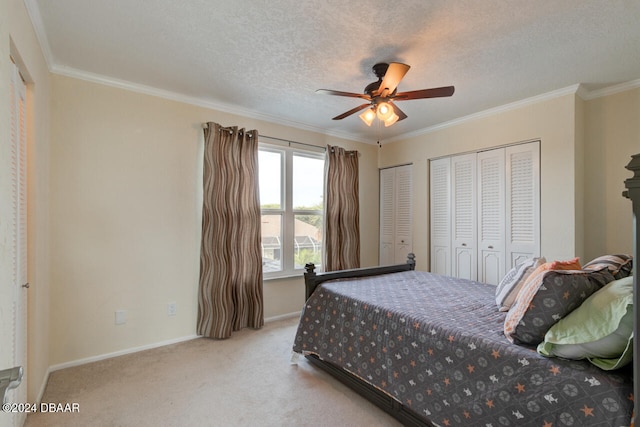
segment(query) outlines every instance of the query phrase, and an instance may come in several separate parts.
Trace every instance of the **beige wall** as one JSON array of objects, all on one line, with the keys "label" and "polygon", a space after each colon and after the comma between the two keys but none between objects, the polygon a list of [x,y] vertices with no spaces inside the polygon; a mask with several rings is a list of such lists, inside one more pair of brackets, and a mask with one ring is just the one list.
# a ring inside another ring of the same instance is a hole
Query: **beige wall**
[{"label": "beige wall", "polygon": [[[194,335],[196,308],[200,214],[201,123],[207,121],[258,129],[262,134],[319,145],[334,144],[361,151],[362,266],[377,264],[378,190],[378,167],[414,163],[414,246],[419,268],[426,269],[429,261],[428,232],[428,159],[534,139],[541,139],[542,253],[549,258],[561,259],[604,252],[593,241],[597,239],[583,232],[598,214],[586,215],[583,206],[594,201],[594,193],[584,177],[595,179],[590,164],[601,143],[592,136],[594,124],[610,120],[597,107],[604,105],[625,110],[629,107],[605,98],[584,102],[571,93],[450,126],[379,148],[175,102],[61,76],[53,76],[53,92],[51,193],[56,194],[51,207],[52,279],[51,316],[52,346],[49,364],[54,365]],[[301,278],[265,281],[265,317],[275,317],[298,311],[304,295]],[[114,311],[127,309],[127,325],[114,326]],[[166,303],[177,301],[178,317],[166,316]],[[616,125],[596,131],[607,135],[620,131]],[[614,169],[623,161],[616,157],[609,168]],[[629,215],[621,199],[621,216]]]},{"label": "beige wall", "polygon": [[[414,246],[420,269],[428,266],[428,159],[533,139],[542,139],[542,252],[550,258],[565,258],[581,253],[586,260],[603,253],[631,252],[630,204],[620,196],[629,173],[623,169],[632,154],[640,151],[640,88],[585,101],[568,94],[482,117],[379,147],[344,140],[60,76],[50,78],[22,0],[0,0],[0,99],[8,99],[9,55],[18,56],[29,79],[29,282],[28,345],[28,400],[35,401],[43,386],[50,366],[177,339],[195,334],[200,214],[199,197],[202,131],[199,124],[206,121],[257,129],[263,134],[318,145],[334,144],[361,151],[362,266],[377,265],[378,231],[378,167],[414,163]],[[299,311],[303,296],[302,278],[266,281],[265,286],[265,316],[273,317]],[[10,210],[8,105],[1,102],[0,115],[0,235],[9,236]],[[0,342],[5,342],[11,335],[8,303],[12,290],[10,271],[10,243],[4,236],[0,241]],[[128,310],[128,324],[114,326],[114,310]],[[11,355],[0,345],[0,369],[11,363]],[[166,316],[166,303],[177,301],[178,316]]]},{"label": "beige wall", "polygon": [[578,231],[575,226],[576,202],[575,130],[574,126],[575,94],[569,93],[541,101],[534,102],[483,117],[479,117],[408,139],[383,145],[378,163],[381,167],[414,162],[414,234],[413,239],[418,268],[427,270],[429,262],[429,214],[428,190],[429,186],[428,159],[454,154],[480,150],[512,143],[537,139],[541,139],[541,253],[551,259],[565,259],[581,253],[582,249],[576,245]]},{"label": "beige wall", "polygon": [[624,168],[630,160],[631,155],[640,153],[640,88],[627,91],[593,99],[585,102],[585,166],[584,170],[585,182],[585,237],[586,257],[591,258],[606,253],[631,253],[633,248],[631,224],[632,217],[630,201],[620,196],[624,188],[624,180],[633,175]]},{"label": "beige wall", "polygon": [[[361,203],[363,230],[377,230],[378,181],[377,176],[377,147],[338,139],[132,92],[61,76],[53,76],[51,190],[54,195],[51,208],[52,241],[51,360],[52,365],[195,335],[196,326],[201,214],[202,123],[209,121],[259,130],[260,134],[323,146],[327,143],[361,151]],[[265,314],[267,318],[300,311],[304,300],[302,276],[292,279],[265,281]],[[362,232],[362,265],[375,265],[377,261],[377,233]],[[127,311],[127,324],[115,326],[114,313],[119,309]],[[177,302],[177,316],[167,317],[167,303]]]},{"label": "beige wall", "polygon": [[7,322],[6,316],[12,312],[3,305],[10,300],[6,292],[12,284],[7,281],[11,271],[10,240],[4,236],[11,236],[7,229],[10,224],[10,180],[6,180],[11,168],[6,163],[10,160],[9,117],[8,102],[10,55],[14,58],[27,81],[28,201],[28,278],[31,286],[28,292],[28,363],[22,387],[27,387],[27,396],[30,401],[35,401],[42,389],[49,365],[49,292],[48,247],[49,192],[48,188],[49,164],[49,74],[32,26],[22,0],[0,0],[0,100],[0,219],[0,275],[0,325],[0,369],[8,368],[6,335],[10,330],[11,322]]},{"label": "beige wall", "polygon": [[535,139],[541,139],[541,253],[549,259],[564,259],[579,255],[583,263],[605,253],[632,253],[631,210],[629,201],[620,196],[624,188],[623,181],[631,175],[624,168],[632,154],[640,152],[640,88],[585,101],[571,93],[541,100],[484,117],[472,119],[418,136],[384,145],[379,158],[379,166],[384,167],[412,162],[414,166],[414,246],[418,268],[427,269],[429,258],[428,181],[428,159]]}]

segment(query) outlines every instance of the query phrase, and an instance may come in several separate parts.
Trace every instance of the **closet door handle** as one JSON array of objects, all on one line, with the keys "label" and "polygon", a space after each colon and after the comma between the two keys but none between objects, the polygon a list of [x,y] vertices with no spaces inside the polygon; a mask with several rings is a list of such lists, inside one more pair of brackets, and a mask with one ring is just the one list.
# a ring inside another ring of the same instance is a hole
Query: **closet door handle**
[{"label": "closet door handle", "polygon": [[465,247],[468,245],[466,243],[462,243],[462,246]]},{"label": "closet door handle", "polygon": [[489,244],[488,249],[493,249],[493,247],[494,246],[490,245]]}]

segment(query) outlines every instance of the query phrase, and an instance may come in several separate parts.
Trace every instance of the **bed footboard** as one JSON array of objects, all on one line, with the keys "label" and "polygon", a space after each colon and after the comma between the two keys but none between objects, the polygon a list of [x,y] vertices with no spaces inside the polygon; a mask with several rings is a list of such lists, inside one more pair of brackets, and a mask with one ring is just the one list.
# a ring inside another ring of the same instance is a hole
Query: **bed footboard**
[{"label": "bed footboard", "polygon": [[315,273],[315,264],[311,263],[306,264],[304,276],[305,280],[305,301],[309,298],[318,285],[326,281],[337,279],[359,277],[365,277],[411,270],[415,270],[415,255],[409,252],[406,264],[400,264],[394,265],[352,269],[333,272]]},{"label": "bed footboard", "polygon": [[[407,408],[395,399],[342,368],[321,359],[313,354],[307,354],[306,357],[310,363],[325,371],[398,420],[404,425],[415,427],[433,427],[432,423]],[[368,268],[362,268],[321,273],[316,273],[314,264],[310,263],[305,266],[305,300],[308,300],[316,288],[322,283],[329,280],[360,277],[367,277],[384,274],[406,271],[415,270],[415,254],[409,253],[406,264],[401,264]]]}]

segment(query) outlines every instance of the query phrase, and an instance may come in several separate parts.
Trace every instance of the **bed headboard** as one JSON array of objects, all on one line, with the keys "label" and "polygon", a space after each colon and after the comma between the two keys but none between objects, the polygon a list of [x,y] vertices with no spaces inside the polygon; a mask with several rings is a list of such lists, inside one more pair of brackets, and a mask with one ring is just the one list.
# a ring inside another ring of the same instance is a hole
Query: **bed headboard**
[{"label": "bed headboard", "polygon": [[640,228],[638,222],[638,218],[640,218],[640,154],[632,155],[632,159],[626,167],[628,169],[634,173],[634,176],[624,181],[626,189],[622,195],[632,200],[633,218],[633,253],[634,259],[633,263],[634,305],[634,317],[635,321],[634,328],[634,417],[636,420],[638,416],[638,408],[637,399],[639,395],[639,382],[638,363],[640,356],[638,337],[640,330],[639,291],[638,263],[640,260],[639,256]]}]

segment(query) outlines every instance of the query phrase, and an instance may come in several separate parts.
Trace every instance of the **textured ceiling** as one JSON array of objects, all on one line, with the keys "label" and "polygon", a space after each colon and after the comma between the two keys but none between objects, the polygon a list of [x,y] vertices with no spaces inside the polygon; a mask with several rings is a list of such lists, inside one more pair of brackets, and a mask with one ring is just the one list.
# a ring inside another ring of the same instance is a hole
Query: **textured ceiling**
[{"label": "textured ceiling", "polygon": [[[640,1],[550,0],[389,1],[222,0],[25,0],[52,72],[104,82],[186,100],[238,114],[368,142],[386,141],[509,103],[582,84],[590,91],[640,79]],[[399,85],[398,92],[452,85],[457,89],[452,97],[398,102],[408,118],[388,128],[376,126],[366,127],[356,114],[337,122],[333,117],[362,103],[359,99],[314,94],[320,88],[361,93],[367,84],[376,80],[370,68],[376,63],[392,61],[406,63],[412,67]]]}]

